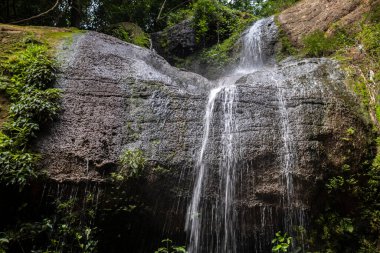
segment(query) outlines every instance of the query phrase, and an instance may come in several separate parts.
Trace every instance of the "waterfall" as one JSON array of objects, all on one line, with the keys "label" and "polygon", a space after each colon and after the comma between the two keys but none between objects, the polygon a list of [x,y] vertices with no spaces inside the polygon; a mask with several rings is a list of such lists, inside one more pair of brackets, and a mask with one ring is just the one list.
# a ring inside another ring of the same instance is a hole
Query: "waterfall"
[{"label": "waterfall", "polygon": [[[235,114],[238,100],[239,90],[236,82],[245,75],[261,70],[271,68],[265,66],[267,60],[263,49],[266,45],[263,40],[264,30],[273,25],[273,17],[257,21],[245,32],[242,38],[242,47],[240,61],[233,71],[217,80],[217,86],[210,91],[207,102],[203,122],[203,133],[202,144],[198,156],[195,169],[196,177],[191,201],[188,207],[185,229],[188,235],[188,253],[195,253],[202,252],[229,253],[242,252],[238,249],[240,241],[243,237],[239,228],[239,216],[236,207],[238,182],[240,174],[238,165],[239,157],[239,150],[238,119]],[[277,89],[278,107],[280,118],[280,128],[283,146],[281,161],[281,174],[283,178],[282,182],[284,186],[283,208],[289,211],[292,207],[292,197],[293,193],[292,170],[294,166],[294,150],[292,146],[292,139],[289,127],[289,118],[283,89],[277,79],[272,75],[273,83]],[[293,225],[292,215],[285,211],[285,227],[287,231]],[[216,159],[219,169],[216,174],[212,165]],[[265,216],[265,206],[261,215],[262,220]],[[217,154],[213,154],[211,150],[217,150]],[[268,212],[272,214],[270,207]],[[207,187],[213,189],[208,191]],[[262,226],[266,223],[264,219]],[[255,251],[261,253],[260,249]]]}]

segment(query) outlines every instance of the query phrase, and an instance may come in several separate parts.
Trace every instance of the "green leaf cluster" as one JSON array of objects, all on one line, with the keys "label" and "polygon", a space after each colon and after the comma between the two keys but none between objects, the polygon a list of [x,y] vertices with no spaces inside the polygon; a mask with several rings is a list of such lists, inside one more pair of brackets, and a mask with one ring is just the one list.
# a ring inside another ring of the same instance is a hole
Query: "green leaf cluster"
[{"label": "green leaf cluster", "polygon": [[134,44],[142,47],[149,48],[150,44],[149,35],[145,33],[142,29],[135,24],[126,22],[124,22],[109,27],[109,28],[105,29],[104,32],[115,37],[120,39],[126,42]]},{"label": "green leaf cluster", "polygon": [[51,88],[55,80],[55,64],[48,54],[48,48],[44,45],[34,40],[25,40],[22,44],[22,49],[13,53],[7,58],[0,63],[0,92],[4,93],[9,99],[11,103],[9,111],[9,119],[2,127],[0,134],[0,181],[6,184],[18,185],[22,188],[29,180],[37,175],[35,169],[40,156],[32,151],[30,143],[37,135],[40,129],[57,117],[60,108],[58,102],[60,95],[60,90]]},{"label": "green leaf cluster", "polygon": [[29,248],[32,243],[32,248],[31,252],[36,253],[49,253],[72,252],[89,253],[96,252],[96,247],[98,242],[96,239],[97,228],[90,224],[95,219],[94,199],[93,194],[89,193],[93,197],[88,197],[82,201],[75,197],[66,200],[58,199],[54,202],[52,207],[54,211],[48,218],[44,218],[40,221],[35,222],[27,221],[16,224],[15,227],[5,232],[0,233],[0,253],[2,249],[6,250],[12,246],[19,245],[24,251],[23,247]]},{"label": "green leaf cluster", "polygon": [[234,30],[230,36],[222,42],[215,45],[207,49],[202,52],[201,57],[205,63],[211,64],[215,66],[222,67],[229,63],[234,59],[231,56],[233,48],[235,44],[240,37],[242,32],[251,24],[257,19],[252,16],[245,16],[247,17],[240,18],[235,24]]},{"label": "green leaf cluster", "polygon": [[111,174],[112,179],[116,181],[123,181],[125,180],[134,178],[135,179],[141,177],[145,166],[146,162],[143,151],[139,149],[134,149],[136,150],[124,150],[120,156],[119,160],[120,164],[120,169],[116,172]]},{"label": "green leaf cluster", "polygon": [[288,252],[289,248],[291,245],[292,241],[292,237],[288,236],[288,234],[286,233],[282,234],[280,231],[275,234],[276,237],[272,240],[273,247],[272,248],[272,252],[277,253],[284,252]]},{"label": "green leaf cluster", "polygon": [[[323,210],[320,211],[314,225],[314,229],[311,234],[312,236],[311,245],[313,249],[319,252],[376,252],[376,241],[380,232],[380,214],[379,210],[380,206],[380,154],[379,151],[376,157],[371,164],[367,162],[363,163],[360,168],[352,169],[348,164],[344,164],[340,170],[332,170],[326,184],[324,189],[317,194],[324,200]],[[341,140],[346,143],[348,152],[349,152],[351,145],[355,145],[352,137],[357,134],[355,129],[351,127],[345,131],[345,137]]]},{"label": "green leaf cluster", "polygon": [[325,34],[325,32],[318,30],[307,35],[303,39],[303,43],[304,47],[302,52],[305,56],[312,57],[316,57],[329,56],[337,50],[345,47],[354,44],[354,41],[347,32],[345,29],[337,28],[334,33],[334,34],[329,36]]},{"label": "green leaf cluster", "polygon": [[167,239],[162,240],[161,243],[165,245],[163,246],[158,248],[154,253],[185,253],[187,252],[184,246],[177,246],[173,245],[173,241],[167,238]]},{"label": "green leaf cluster", "polygon": [[300,0],[264,0],[256,0],[258,1],[254,1],[253,8],[253,10],[256,16],[262,17],[266,17],[277,14],[283,10],[293,5]]},{"label": "green leaf cluster", "polygon": [[213,0],[199,0],[192,5],[193,13],[194,11],[193,18],[194,26],[195,30],[195,34],[197,42],[202,43],[205,47],[222,41],[229,37],[233,32],[239,22],[239,18],[240,12],[236,10],[231,9],[225,6],[217,1]]}]

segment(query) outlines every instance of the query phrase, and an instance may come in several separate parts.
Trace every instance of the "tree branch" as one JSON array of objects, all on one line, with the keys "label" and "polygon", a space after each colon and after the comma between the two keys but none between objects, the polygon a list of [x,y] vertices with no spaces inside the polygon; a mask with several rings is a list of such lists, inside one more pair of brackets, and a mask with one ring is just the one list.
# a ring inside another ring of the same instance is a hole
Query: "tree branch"
[{"label": "tree branch", "polygon": [[54,10],[58,5],[60,0],[57,0],[53,7],[52,7],[48,10],[35,16],[33,16],[29,18],[17,21],[11,22],[9,23],[12,24],[16,24],[32,20],[38,18],[47,14]]},{"label": "tree branch", "polygon": [[156,20],[157,22],[159,20],[163,9],[166,2],[166,0],[164,0],[164,1],[160,9],[158,16]]}]

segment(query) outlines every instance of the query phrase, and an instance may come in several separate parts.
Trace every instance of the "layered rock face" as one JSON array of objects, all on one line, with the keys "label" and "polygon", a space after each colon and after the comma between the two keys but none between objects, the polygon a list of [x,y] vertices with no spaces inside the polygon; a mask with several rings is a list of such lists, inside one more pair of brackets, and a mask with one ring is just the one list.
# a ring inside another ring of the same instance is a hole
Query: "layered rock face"
[{"label": "layered rock face", "polygon": [[[77,37],[71,46],[60,51],[62,66],[57,86],[63,90],[61,117],[35,145],[44,155],[43,166],[51,179],[61,182],[78,182],[82,181],[103,182],[109,174],[117,169],[119,156],[123,150],[142,150],[147,161],[146,179],[140,186],[143,190],[142,198],[155,217],[154,226],[167,235],[178,236],[183,234],[186,210],[192,194],[196,170],[195,165],[202,142],[204,113],[209,91],[215,84],[196,74],[178,70],[152,51],[134,46],[102,34],[90,32]],[[352,148],[358,163],[364,157],[367,143],[368,125],[357,114],[354,96],[346,90],[344,82],[345,78],[334,61],[323,59],[310,59],[299,61],[290,60],[269,68],[264,68],[245,75],[236,81],[235,120],[237,127],[236,137],[238,149],[236,172],[240,177],[233,206],[237,213],[239,252],[266,252],[274,232],[283,225],[286,212],[292,217],[307,214],[314,196],[316,187],[327,170],[340,168],[345,162],[343,138],[350,127],[355,129],[355,135],[351,137],[356,144]],[[219,158],[222,153],[220,145],[223,126],[222,95],[215,99],[214,117],[210,134],[210,148],[207,152],[208,173],[217,179]],[[294,190],[291,205],[284,204],[285,185],[283,179],[284,164],[290,161]],[[210,180],[204,199],[212,199],[218,187],[218,180]],[[167,172],[163,175],[159,173],[162,167]],[[147,252],[145,247],[139,247],[140,252]]]},{"label": "layered rock face", "polygon": [[173,165],[184,162],[191,163],[192,152],[195,148],[193,144],[201,127],[204,94],[211,85],[206,79],[198,75],[177,70],[169,65],[159,56],[146,49],[122,42],[109,36],[90,32],[76,39],[70,49],[62,52],[63,67],[57,86],[64,91],[62,101],[63,112],[59,120],[52,128],[51,132],[37,144],[46,158],[45,167],[53,179],[60,181],[102,180],[102,175],[110,173],[117,165],[122,149],[143,149],[149,161]]},{"label": "layered rock face", "polygon": [[344,27],[352,25],[356,22],[361,21],[372,7],[380,3],[380,0],[354,0],[350,1],[344,0],[324,0],[318,1],[308,0],[304,0],[298,2],[298,3],[282,12],[279,16],[278,20],[282,27],[290,37],[293,43],[300,44],[304,36],[316,30],[327,31],[330,27],[334,23],[341,27]]}]

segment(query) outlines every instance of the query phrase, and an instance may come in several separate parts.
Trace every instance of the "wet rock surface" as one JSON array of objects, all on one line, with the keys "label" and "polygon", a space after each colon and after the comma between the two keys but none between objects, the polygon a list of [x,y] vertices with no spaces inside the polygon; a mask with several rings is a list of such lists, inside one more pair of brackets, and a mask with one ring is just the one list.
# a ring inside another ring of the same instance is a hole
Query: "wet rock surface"
[{"label": "wet rock surface", "polygon": [[[104,181],[118,166],[118,159],[122,150],[142,150],[147,161],[145,179],[140,186],[143,190],[142,196],[156,218],[155,224],[163,233],[174,235],[183,234],[186,209],[192,194],[195,162],[202,142],[204,110],[209,90],[216,85],[201,76],[173,68],[161,57],[149,50],[125,43],[111,37],[93,32],[89,32],[77,37],[71,46],[60,51],[62,66],[57,86],[63,90],[62,101],[63,110],[59,119],[36,143],[37,149],[43,153],[43,166],[50,178],[59,182]],[[335,62],[325,59],[309,59],[299,61],[289,60],[271,68],[265,68],[244,76],[237,81],[236,120],[239,129],[236,135],[239,144],[238,171],[241,175],[238,197],[234,204],[238,213],[242,232],[238,239],[242,241],[240,252],[260,252],[260,247],[267,248],[275,229],[281,222],[283,187],[281,172],[284,154],[279,93],[284,97],[284,108],[288,115],[290,141],[294,158],[293,178],[296,196],[294,203],[295,209],[306,210],[310,207],[316,187],[327,170],[340,168],[345,161],[342,157],[345,143],[342,139],[350,127],[355,129],[353,152],[358,164],[365,155],[369,128],[365,120],[358,116],[355,97],[346,90],[344,82],[345,78]],[[210,175],[217,174],[222,126],[221,98],[217,98],[209,145],[216,148],[206,153]],[[218,182],[211,180],[207,188],[206,198],[212,198]],[[265,237],[260,245],[256,243],[254,237]]]},{"label": "wet rock surface", "polygon": [[149,161],[173,164],[191,161],[191,153],[195,148],[192,144],[197,138],[198,130],[201,126],[203,105],[203,97],[211,85],[206,79],[198,75],[181,71],[172,67],[162,58],[148,50],[129,44],[99,33],[90,32],[77,38],[70,50],[62,53],[63,68],[60,74],[57,87],[63,90],[62,104],[63,110],[61,116],[52,129],[37,145],[46,156],[44,165],[51,177],[59,181],[102,180],[102,175],[111,173],[117,166],[119,155],[123,149],[143,149]]}]

